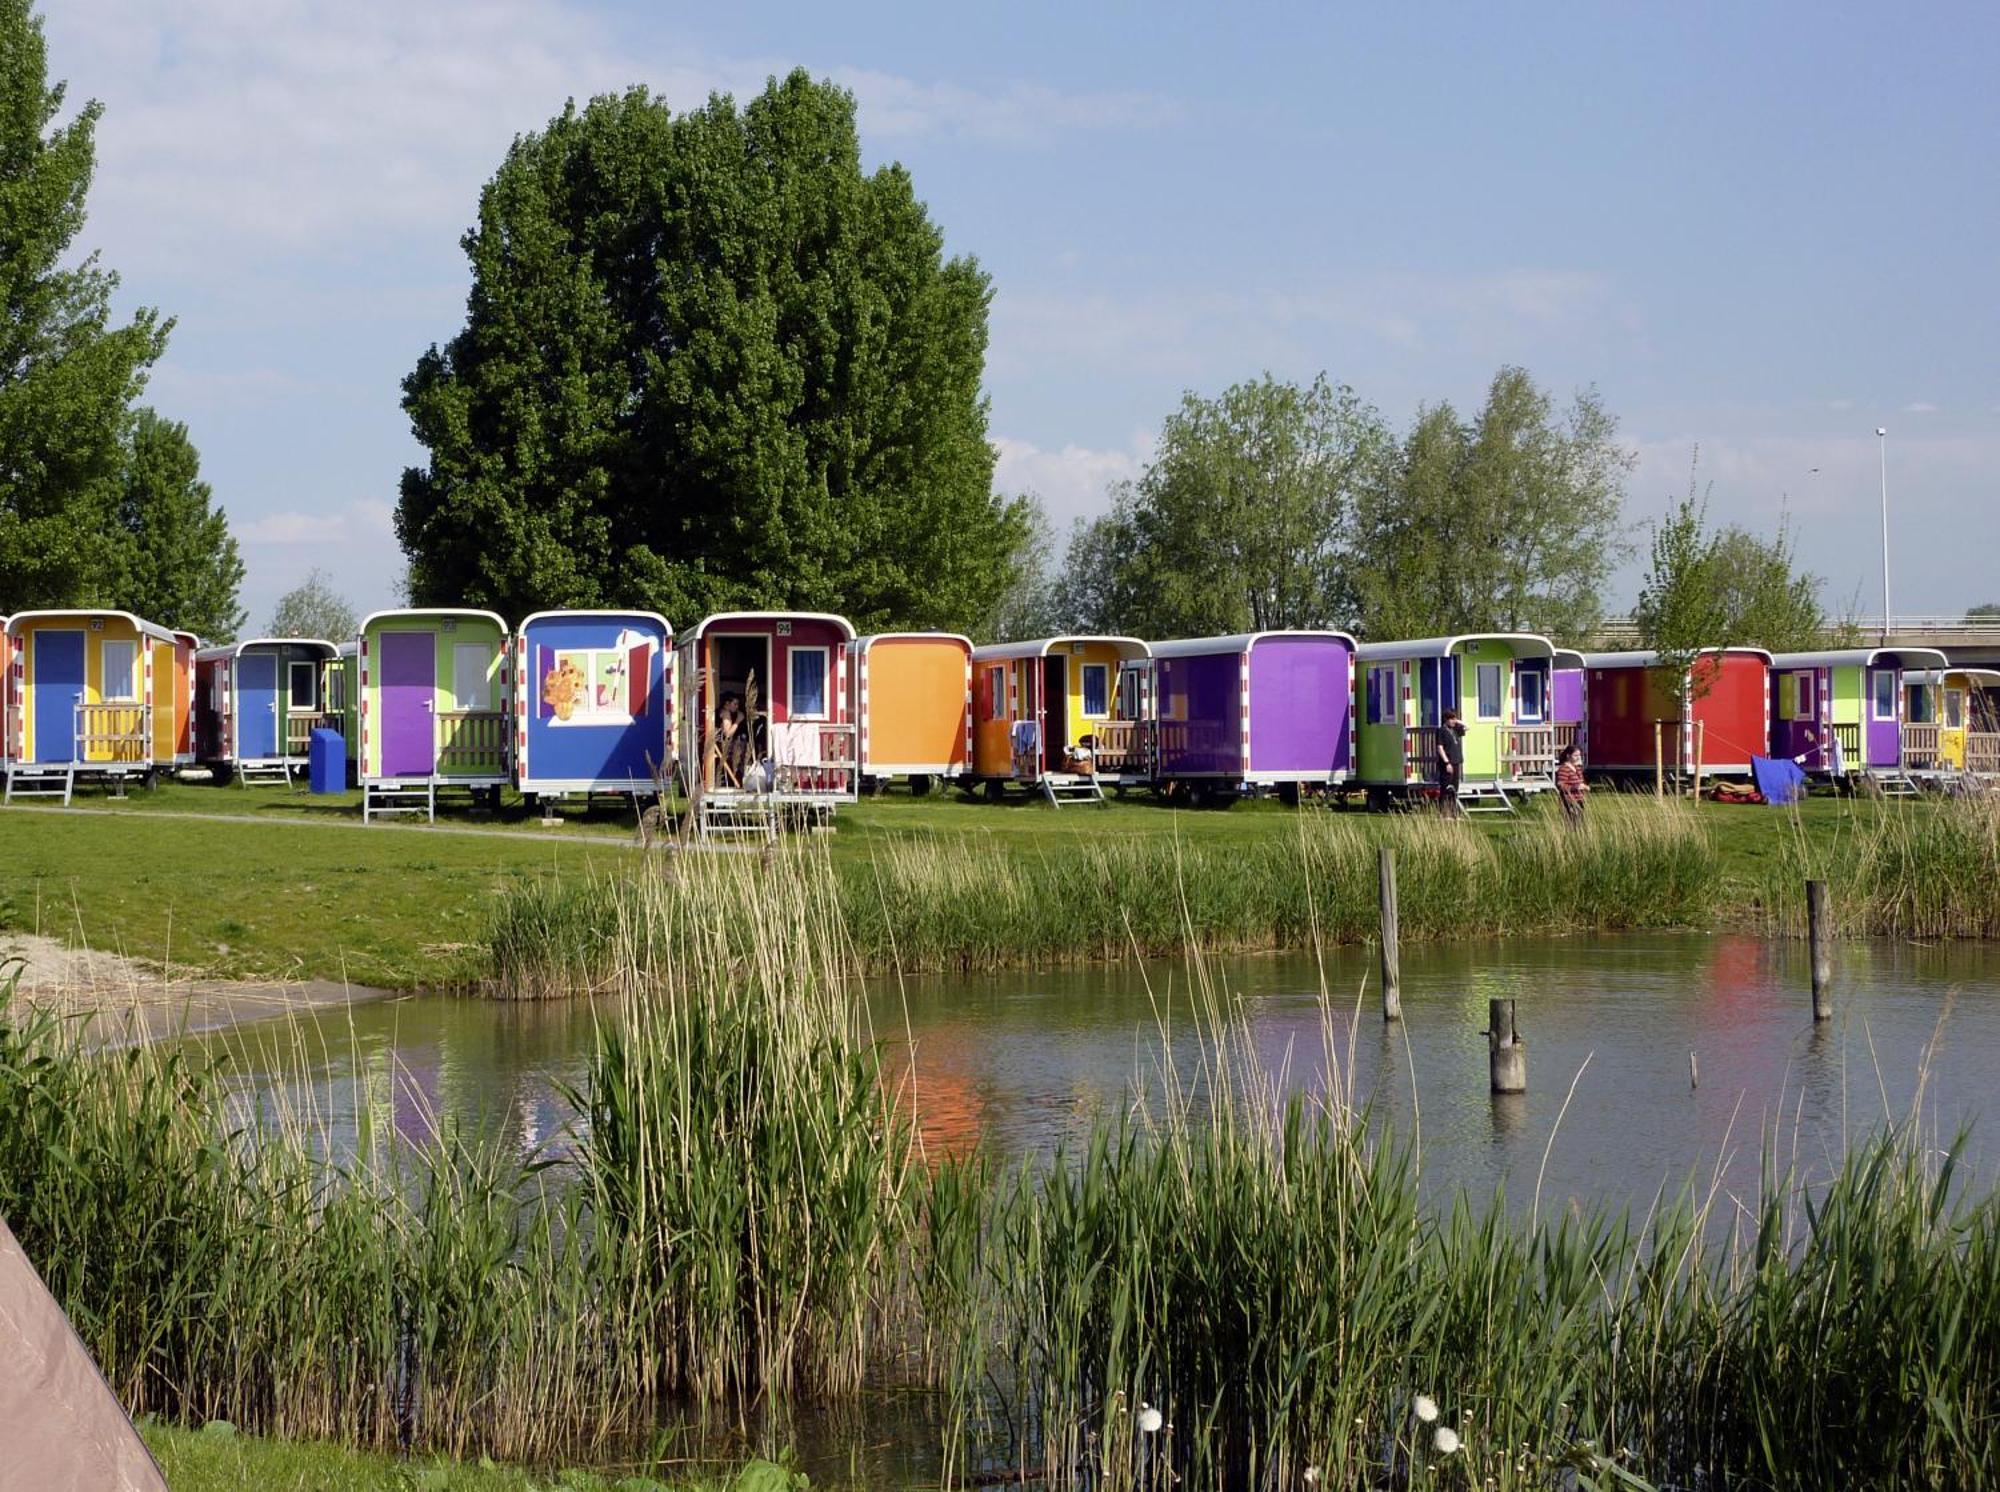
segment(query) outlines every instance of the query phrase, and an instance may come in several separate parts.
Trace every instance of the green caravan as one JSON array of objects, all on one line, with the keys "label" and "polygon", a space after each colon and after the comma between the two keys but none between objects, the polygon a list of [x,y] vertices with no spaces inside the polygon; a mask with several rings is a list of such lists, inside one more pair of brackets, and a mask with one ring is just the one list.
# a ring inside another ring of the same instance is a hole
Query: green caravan
[{"label": "green caravan", "polygon": [[1554,649],[1549,639],[1538,634],[1494,633],[1362,644],[1356,651],[1359,724],[1355,784],[1365,789],[1373,806],[1436,795],[1438,742],[1445,714],[1455,708],[1465,723],[1463,773],[1458,795],[1474,806],[1506,810],[1516,796],[1552,788],[1556,744]]}]

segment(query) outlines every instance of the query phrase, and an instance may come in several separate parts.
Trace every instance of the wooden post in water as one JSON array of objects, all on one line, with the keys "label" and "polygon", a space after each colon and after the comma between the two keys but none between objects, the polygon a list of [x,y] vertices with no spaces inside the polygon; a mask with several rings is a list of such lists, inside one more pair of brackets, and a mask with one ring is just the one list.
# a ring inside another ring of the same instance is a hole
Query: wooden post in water
[{"label": "wooden post in water", "polygon": [[1380,934],[1380,970],[1384,1021],[1395,1021],[1401,1019],[1400,990],[1400,963],[1397,885],[1394,848],[1383,844],[1378,851]]},{"label": "wooden post in water", "polygon": [[1813,1012],[1815,1021],[1829,1020],[1833,1014],[1830,990],[1832,975],[1829,916],[1826,905],[1826,882],[1819,880],[1808,880],[1806,887]]},{"label": "wooden post in water", "polygon": [[1489,999],[1489,1066],[1491,1090],[1495,1095],[1525,1093],[1527,1085],[1526,1053],[1516,1025],[1516,1002],[1512,999]]}]

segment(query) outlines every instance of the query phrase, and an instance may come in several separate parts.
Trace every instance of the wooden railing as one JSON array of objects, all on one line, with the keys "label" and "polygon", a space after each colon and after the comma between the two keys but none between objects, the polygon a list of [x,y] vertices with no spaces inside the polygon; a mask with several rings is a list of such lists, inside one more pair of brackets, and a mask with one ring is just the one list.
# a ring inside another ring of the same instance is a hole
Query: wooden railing
[{"label": "wooden railing", "polygon": [[509,716],[501,711],[455,711],[438,713],[435,718],[437,736],[436,773],[440,776],[504,775],[508,758]]},{"label": "wooden railing", "polygon": [[151,758],[151,708],[139,703],[78,703],[75,707],[76,762],[81,763],[145,764]]},{"label": "wooden railing", "polygon": [[1095,741],[1093,764],[1097,773],[1120,775],[1148,772],[1151,764],[1151,731],[1145,723],[1123,720],[1094,721],[1088,733]]},{"label": "wooden railing", "polygon": [[1553,732],[1555,750],[1558,755],[1570,745],[1577,744],[1581,733],[1581,726],[1576,722],[1554,723],[1550,728]]},{"label": "wooden railing", "polygon": [[774,752],[772,788],[777,792],[840,796],[852,796],[856,786],[856,728],[850,724],[796,722],[771,728]]},{"label": "wooden railing", "polygon": [[1435,781],[1437,777],[1438,743],[1441,727],[1405,728],[1405,770],[1405,780]]},{"label": "wooden railing", "polygon": [[1904,722],[1900,731],[1902,768],[1912,771],[1933,771],[1939,766],[1940,726],[1931,722]]},{"label": "wooden railing", "polygon": [[288,713],[286,719],[285,756],[303,758],[309,755],[311,733],[318,728],[338,728],[337,718],[330,714],[302,714]]},{"label": "wooden railing", "polygon": [[[1850,772],[1862,771],[1866,763],[1862,750],[1862,726],[1858,723],[1836,723],[1831,726],[1832,739],[1838,744],[1846,770]],[[1827,763],[1830,768],[1832,764],[1830,756]]]},{"label": "wooden railing", "polygon": [[1552,725],[1500,727],[1500,758],[1502,775],[1508,777],[1553,777],[1557,747],[1556,727]]},{"label": "wooden railing", "polygon": [[1965,734],[1965,769],[1974,774],[1984,776],[2000,776],[2000,732],[1976,732],[1968,730]]}]

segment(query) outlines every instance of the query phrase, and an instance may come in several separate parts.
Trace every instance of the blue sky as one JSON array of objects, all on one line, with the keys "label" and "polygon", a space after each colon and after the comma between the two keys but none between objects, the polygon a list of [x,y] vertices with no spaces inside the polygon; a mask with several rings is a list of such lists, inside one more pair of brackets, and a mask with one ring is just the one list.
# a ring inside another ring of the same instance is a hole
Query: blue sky
[{"label": "blue sky", "polygon": [[420,458],[398,405],[400,377],[461,322],[467,277],[458,241],[508,140],[578,98],[643,81],[681,107],[801,64],[856,91],[869,158],[906,162],[954,251],[976,254],[996,282],[988,381],[1003,486],[1038,491],[1060,521],[1098,508],[1107,482],[1138,473],[1159,423],[1187,388],[1210,392],[1265,370],[1303,379],[1324,368],[1402,422],[1425,400],[1475,405],[1495,366],[1518,361],[1558,393],[1595,384],[1639,456],[1626,507],[1635,529],[1683,489],[1697,443],[1716,516],[1768,531],[1787,501],[1833,606],[1881,607],[1877,425],[1887,425],[1897,611],[1934,613],[2000,597],[2000,190],[2000,9],[1962,7],[1252,7],[807,5],[687,7],[623,0],[61,0],[45,5],[53,74],[106,106],[87,242],[124,276],[123,297],[179,316],[151,401],[189,425],[245,549],[252,624],[314,564],[364,607],[388,603],[401,562],[389,525],[400,468]]}]

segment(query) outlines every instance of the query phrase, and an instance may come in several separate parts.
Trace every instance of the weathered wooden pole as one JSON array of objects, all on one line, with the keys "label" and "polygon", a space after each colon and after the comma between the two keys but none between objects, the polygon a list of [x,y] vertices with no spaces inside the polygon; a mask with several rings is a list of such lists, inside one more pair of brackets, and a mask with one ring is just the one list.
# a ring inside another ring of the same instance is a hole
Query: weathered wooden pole
[{"label": "weathered wooden pole", "polygon": [[1491,1090],[1494,1094],[1517,1094],[1527,1091],[1527,1071],[1525,1045],[1518,1032],[1514,999],[1489,999],[1489,1066]]},{"label": "weathered wooden pole", "polygon": [[1383,844],[1378,851],[1380,934],[1379,940],[1383,1014],[1385,1020],[1392,1021],[1401,1019],[1398,901],[1394,848]]},{"label": "weathered wooden pole", "polygon": [[1655,753],[1656,797],[1664,797],[1663,721],[1655,720]]},{"label": "weathered wooden pole", "polygon": [[1694,1050],[1690,1048],[1689,1057],[1689,1064],[1691,1089],[1698,1089],[1699,1083],[1699,1072],[1697,1055]]},{"label": "weathered wooden pole", "polygon": [[1832,1015],[1831,989],[1832,971],[1829,918],[1826,905],[1826,882],[1819,880],[1808,880],[1806,887],[1813,1012],[1815,1021],[1828,1020]]}]

